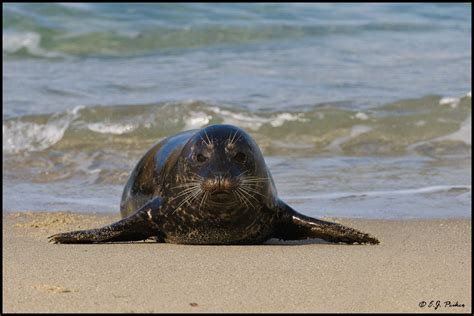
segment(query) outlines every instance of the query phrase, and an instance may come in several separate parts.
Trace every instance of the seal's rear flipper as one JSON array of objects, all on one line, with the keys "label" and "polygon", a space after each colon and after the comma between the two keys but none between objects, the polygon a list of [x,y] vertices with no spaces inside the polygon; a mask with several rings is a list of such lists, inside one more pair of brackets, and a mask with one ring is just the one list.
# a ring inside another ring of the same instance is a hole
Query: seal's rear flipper
[{"label": "seal's rear flipper", "polygon": [[59,243],[85,243],[104,242],[145,240],[149,237],[159,236],[160,233],[155,222],[153,220],[153,216],[160,209],[161,203],[161,199],[158,197],[147,203],[143,207],[133,214],[117,222],[100,228],[87,230],[76,231],[56,234],[48,237],[50,242]]},{"label": "seal's rear flipper", "polygon": [[320,220],[303,215],[294,210],[280,199],[278,207],[282,213],[281,222],[276,232],[274,237],[285,240],[298,240],[312,238],[320,238],[327,241],[334,242],[341,242],[350,244],[359,243],[379,244],[379,240],[371,235],[336,223]]}]

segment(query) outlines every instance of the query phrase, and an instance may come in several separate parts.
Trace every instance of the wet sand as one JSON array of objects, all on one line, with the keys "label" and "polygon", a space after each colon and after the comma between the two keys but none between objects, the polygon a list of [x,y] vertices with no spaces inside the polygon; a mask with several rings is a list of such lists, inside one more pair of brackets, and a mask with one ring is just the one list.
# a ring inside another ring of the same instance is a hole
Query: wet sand
[{"label": "wet sand", "polygon": [[48,244],[47,235],[68,230],[93,228],[119,219],[117,214],[41,213],[23,212],[3,215],[3,312],[302,312],[434,312],[471,312],[471,220],[373,220],[325,218],[371,233],[381,240],[381,245],[353,245],[331,244],[318,240],[291,242],[270,241],[263,245],[253,246],[196,246],[165,244],[150,242],[78,245]]}]

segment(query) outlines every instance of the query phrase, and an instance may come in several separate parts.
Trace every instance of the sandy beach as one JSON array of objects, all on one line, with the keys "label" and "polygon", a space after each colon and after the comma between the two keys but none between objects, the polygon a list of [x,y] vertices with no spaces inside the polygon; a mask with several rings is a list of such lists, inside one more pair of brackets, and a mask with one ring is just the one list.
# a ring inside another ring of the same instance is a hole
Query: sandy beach
[{"label": "sandy beach", "polygon": [[114,214],[98,214],[23,212],[3,215],[3,312],[434,312],[471,312],[471,220],[413,220],[399,221],[326,218],[372,233],[382,241],[380,245],[352,245],[330,244],[317,240],[284,243],[276,240],[257,246],[190,246],[147,242],[81,245],[64,245],[48,243],[46,237],[52,233],[101,226],[119,218]]}]

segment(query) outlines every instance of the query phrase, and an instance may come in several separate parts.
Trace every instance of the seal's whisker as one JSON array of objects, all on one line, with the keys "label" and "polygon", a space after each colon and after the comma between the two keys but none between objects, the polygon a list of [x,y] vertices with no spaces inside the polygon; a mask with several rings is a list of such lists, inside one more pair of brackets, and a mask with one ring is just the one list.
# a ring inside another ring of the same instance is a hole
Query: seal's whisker
[{"label": "seal's whisker", "polygon": [[247,177],[245,175],[244,177],[243,175],[248,172],[250,171],[246,170],[244,171],[238,175],[237,174],[237,178],[242,176],[243,176],[244,179],[245,178]]},{"label": "seal's whisker", "polygon": [[236,196],[238,198],[239,202],[244,203],[244,202],[241,197],[238,191],[236,190],[233,191],[234,196]]},{"label": "seal's whisker", "polygon": [[200,194],[201,195],[205,193],[201,190],[200,190],[194,194],[190,199],[188,202],[188,203],[190,206],[192,201],[193,203],[198,197],[199,199]]},{"label": "seal's whisker", "polygon": [[195,191],[191,191],[181,202],[173,211],[171,214],[172,214],[178,209],[186,203],[188,203],[190,206],[190,203],[194,198],[200,194],[201,194],[202,190],[200,188],[196,188]]},{"label": "seal's whisker", "polygon": [[[252,196],[247,192],[243,190],[241,191],[248,200],[252,208],[253,208],[257,207],[255,205],[249,197],[254,197]],[[258,201],[256,198],[255,200],[258,202]]]},{"label": "seal's whisker", "polygon": [[177,194],[170,199],[170,201],[172,201],[195,190],[201,188],[201,182],[196,182],[191,185],[191,184],[188,186],[184,186],[182,190]]},{"label": "seal's whisker", "polygon": [[206,142],[206,140],[201,136],[202,141],[208,146],[210,146],[210,143]]},{"label": "seal's whisker", "polygon": [[240,187],[240,189],[241,189],[245,192],[246,192],[248,196],[254,199],[258,202],[258,199],[252,194],[255,193],[259,194],[263,196],[265,195],[259,193],[254,190],[247,187],[242,187],[244,186]]},{"label": "seal's whisker", "polygon": [[237,128],[232,138],[231,142],[233,145],[234,141],[234,140],[237,134],[238,134],[238,130]]},{"label": "seal's whisker", "polygon": [[[208,143],[204,142],[208,145],[209,146],[213,145],[213,143],[211,139],[209,137],[205,129],[203,129],[204,132],[208,141]],[[202,140],[204,141],[204,139]]]},{"label": "seal's whisker", "polygon": [[241,192],[240,194],[238,190],[235,190],[234,192],[238,197],[239,201],[244,204],[246,208],[248,208],[248,204],[247,203],[243,198]]},{"label": "seal's whisker", "polygon": [[255,189],[251,187],[246,185],[242,185],[241,188],[242,189],[250,193],[252,193],[257,194],[263,197],[265,197],[265,195],[259,192]]},{"label": "seal's whisker", "polygon": [[267,177],[253,176],[252,176],[245,176],[246,179],[267,179],[267,180],[271,178]]},{"label": "seal's whisker", "polygon": [[174,187],[171,187],[171,189],[183,189],[187,188],[201,185],[201,182],[189,182],[189,183],[178,185]]},{"label": "seal's whisker", "polygon": [[178,193],[178,196],[182,195],[185,192],[193,191],[192,190],[200,187],[200,184],[195,184],[197,185],[193,185],[188,187],[184,189]]},{"label": "seal's whisker", "polygon": [[251,181],[241,180],[240,183],[241,187],[242,186],[257,188],[262,188],[262,185],[267,181]]},{"label": "seal's whisker", "polygon": [[241,180],[242,183],[257,184],[261,182],[265,182],[264,181],[260,181],[259,179],[248,179],[245,177],[244,176]]},{"label": "seal's whisker", "polygon": [[[234,144],[241,138],[243,134],[241,132],[239,136],[236,140],[235,138]],[[238,130],[237,131],[238,133]]]},{"label": "seal's whisker", "polygon": [[177,195],[171,198],[170,198],[169,202],[171,202],[179,198],[185,197],[184,198],[186,199],[188,195],[192,194],[197,190],[201,190],[198,188],[190,188],[189,190],[181,192]]},{"label": "seal's whisker", "polygon": [[205,193],[204,191],[203,198],[202,196],[198,211],[200,211],[203,204],[207,199],[209,193],[207,190]]},{"label": "seal's whisker", "polygon": [[253,182],[261,182],[269,180],[271,178],[263,177],[258,177],[244,176],[242,180],[242,181]]},{"label": "seal's whisker", "polygon": [[229,145],[234,145],[234,140],[239,131],[238,129],[237,129],[232,137],[233,138],[229,140]]},{"label": "seal's whisker", "polygon": [[242,185],[245,185],[243,186],[254,188],[259,188],[261,189],[262,187],[263,186],[257,183],[249,184],[250,183],[246,183]]},{"label": "seal's whisker", "polygon": [[235,191],[232,191],[232,195],[236,198],[237,198],[239,202],[241,202],[240,198],[238,196]]},{"label": "seal's whisker", "polygon": [[251,185],[257,185],[261,183],[265,183],[267,181],[256,181],[258,180],[252,181],[242,180],[239,182]]},{"label": "seal's whisker", "polygon": [[240,187],[236,189],[238,190],[236,191],[239,191],[242,195],[243,199],[247,201],[250,205],[253,209],[254,208],[254,204],[248,199],[246,195],[250,195],[249,194],[241,189],[241,187]]},{"label": "seal's whisker", "polygon": [[204,178],[202,176],[194,172],[190,172],[191,176],[192,174],[194,179],[194,177],[201,180]]},{"label": "seal's whisker", "polygon": [[195,182],[190,182],[186,183],[173,187],[170,188],[170,189],[185,188],[193,186],[197,186],[201,184],[200,180],[199,182],[197,181],[193,181]]}]

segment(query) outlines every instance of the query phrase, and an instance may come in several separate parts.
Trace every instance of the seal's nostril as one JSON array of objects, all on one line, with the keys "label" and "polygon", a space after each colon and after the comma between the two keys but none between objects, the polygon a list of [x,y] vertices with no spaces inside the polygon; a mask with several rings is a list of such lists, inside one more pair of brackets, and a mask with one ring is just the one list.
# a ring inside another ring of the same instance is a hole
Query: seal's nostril
[{"label": "seal's nostril", "polygon": [[228,192],[234,189],[237,185],[236,180],[233,179],[227,176],[222,176],[218,175],[211,178],[209,178],[202,182],[201,187],[205,190],[211,193],[224,191],[222,192]]}]

